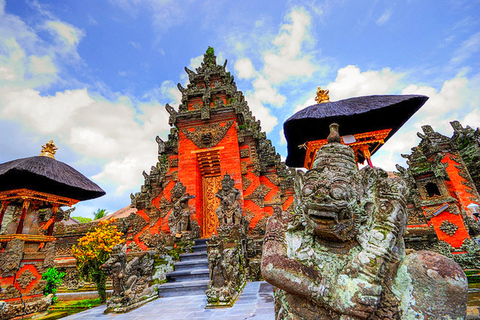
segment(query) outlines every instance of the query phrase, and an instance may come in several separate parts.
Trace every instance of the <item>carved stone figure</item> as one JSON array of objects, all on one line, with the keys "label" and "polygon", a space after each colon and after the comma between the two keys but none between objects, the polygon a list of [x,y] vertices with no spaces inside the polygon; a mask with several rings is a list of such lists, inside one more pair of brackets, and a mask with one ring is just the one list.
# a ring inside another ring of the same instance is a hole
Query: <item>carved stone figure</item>
[{"label": "carved stone figure", "polygon": [[295,184],[294,214],[276,212],[268,221],[263,250],[262,273],[266,280],[278,288],[275,295],[276,319],[441,319],[461,319],[465,318],[468,284],[465,274],[455,262],[441,255],[423,250],[406,256],[403,237],[406,221],[406,186],[403,180],[388,178],[386,172],[380,169],[367,167],[358,172],[352,149],[337,142],[330,142],[318,151],[311,170],[304,174],[298,173]]},{"label": "carved stone figure", "polygon": [[181,182],[177,182],[172,190],[171,195],[171,199],[170,203],[165,205],[166,208],[171,207],[172,211],[168,220],[169,227],[172,235],[180,234],[190,229],[190,217],[191,213],[188,204],[188,200],[196,197],[190,195],[186,192],[186,188]]},{"label": "carved stone figure", "polygon": [[233,179],[227,173],[222,180],[222,188],[218,191],[216,195],[221,201],[219,206],[216,211],[218,218],[220,226],[231,224],[242,224],[242,212],[241,207],[239,201],[240,196],[240,192],[234,187],[235,183]]},{"label": "carved stone figure", "polygon": [[236,241],[215,236],[213,236],[207,244],[208,257],[209,263],[210,279],[206,293],[208,303],[206,307],[230,306],[234,303],[245,282],[245,275],[242,271],[245,267],[244,259],[242,255],[242,251],[241,244]]},{"label": "carved stone figure", "polygon": [[138,303],[149,299],[141,299],[143,295],[152,298],[153,290],[148,290],[148,281],[152,273],[154,261],[149,252],[146,253],[127,262],[127,245],[117,245],[112,248],[112,252],[109,259],[101,267],[112,277],[113,294],[112,298],[107,301],[107,311],[112,310],[116,312],[125,312],[140,305]]}]

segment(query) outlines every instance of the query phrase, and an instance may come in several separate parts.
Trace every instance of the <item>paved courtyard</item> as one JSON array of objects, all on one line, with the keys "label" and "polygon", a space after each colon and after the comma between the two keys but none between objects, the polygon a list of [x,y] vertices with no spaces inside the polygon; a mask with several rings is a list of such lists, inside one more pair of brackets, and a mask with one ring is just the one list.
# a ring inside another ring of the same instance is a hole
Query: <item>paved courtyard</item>
[{"label": "paved courtyard", "polygon": [[104,305],[64,318],[68,320],[85,319],[104,319],[127,320],[152,319],[167,319],[171,320],[192,319],[204,319],[239,320],[243,319],[274,320],[273,286],[265,282],[248,282],[238,300],[233,307],[229,308],[209,309],[204,309],[207,303],[205,295],[197,295],[177,297],[161,298],[151,302],[141,307],[124,314],[103,314],[105,307]]}]

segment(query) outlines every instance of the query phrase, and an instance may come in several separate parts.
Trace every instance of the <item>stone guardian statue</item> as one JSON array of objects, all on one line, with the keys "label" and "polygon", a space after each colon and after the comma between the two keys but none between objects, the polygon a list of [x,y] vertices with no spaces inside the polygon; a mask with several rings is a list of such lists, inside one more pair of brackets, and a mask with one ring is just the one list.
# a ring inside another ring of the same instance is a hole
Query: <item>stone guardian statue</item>
[{"label": "stone guardian statue", "polygon": [[406,224],[406,184],[400,179],[388,178],[386,172],[381,169],[367,167],[359,171],[351,148],[340,143],[334,138],[318,151],[311,170],[304,174],[300,172],[296,176],[294,213],[278,212],[268,220],[264,244],[261,268],[264,279],[278,288],[275,293],[276,319],[465,319],[468,285],[464,271],[453,261],[435,252],[421,251],[406,255],[403,238]]}]

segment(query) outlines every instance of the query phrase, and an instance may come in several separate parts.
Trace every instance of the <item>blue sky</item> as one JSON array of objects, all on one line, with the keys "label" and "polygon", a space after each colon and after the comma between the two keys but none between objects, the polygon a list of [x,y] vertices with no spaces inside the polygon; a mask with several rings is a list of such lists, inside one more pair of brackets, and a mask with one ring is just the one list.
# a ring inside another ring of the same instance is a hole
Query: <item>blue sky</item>
[{"label": "blue sky", "polygon": [[331,101],[364,95],[381,94],[423,94],[431,97],[427,103],[373,158],[374,164],[391,171],[396,163],[406,165],[400,156],[418,143],[416,135],[422,125],[429,124],[444,135],[452,135],[449,121],[458,120],[464,125],[480,127],[480,1],[438,1],[418,0],[396,1],[224,1],[82,0],[48,1],[0,0],[0,163],[23,157],[38,155],[43,144],[52,138],[59,148],[56,158],[71,165],[92,179],[107,192],[107,196],[78,204],[74,215],[88,216],[99,207],[112,212],[129,204],[129,193],[138,192],[143,181],[142,171],[156,164],[156,134],[165,139],[169,129],[165,103],[178,107],[180,96],[175,84],[186,84],[187,80],[183,67],[197,68],[208,45],[214,47],[219,64],[228,59],[227,69],[235,76],[237,87],[244,92],[250,107],[280,154],[286,157],[286,146],[282,130],[283,122],[296,111],[313,104],[317,86],[330,89]]}]

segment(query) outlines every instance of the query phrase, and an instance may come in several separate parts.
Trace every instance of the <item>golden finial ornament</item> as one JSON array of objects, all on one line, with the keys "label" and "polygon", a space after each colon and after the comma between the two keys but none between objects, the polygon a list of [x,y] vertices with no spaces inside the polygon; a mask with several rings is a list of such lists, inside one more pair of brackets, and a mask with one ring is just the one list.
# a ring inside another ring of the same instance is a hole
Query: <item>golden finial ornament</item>
[{"label": "golden finial ornament", "polygon": [[54,145],[53,140],[50,140],[49,142],[42,146],[42,148],[40,156],[45,156],[50,158],[55,159],[54,154],[55,156],[56,150],[59,148]]},{"label": "golden finial ornament", "polygon": [[322,90],[321,87],[318,87],[316,95],[315,100],[318,104],[330,102],[329,97],[329,90]]}]

